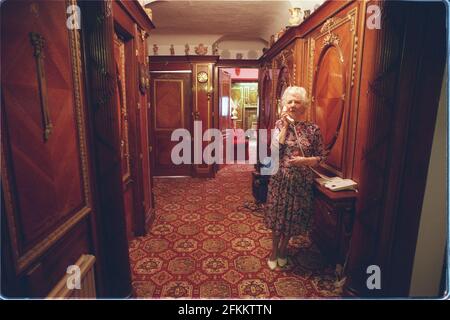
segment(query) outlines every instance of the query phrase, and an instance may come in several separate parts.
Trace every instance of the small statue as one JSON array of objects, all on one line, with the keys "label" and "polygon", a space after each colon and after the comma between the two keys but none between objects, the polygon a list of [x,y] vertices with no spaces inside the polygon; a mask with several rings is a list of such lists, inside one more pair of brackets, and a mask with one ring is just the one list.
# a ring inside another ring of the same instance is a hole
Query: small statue
[{"label": "small statue", "polygon": [[205,46],[201,43],[196,47],[195,48],[195,53],[198,55],[206,55],[208,50],[207,46]]},{"label": "small statue", "polygon": [[236,55],[236,59],[240,60],[243,59],[243,54],[241,53],[237,53]]},{"label": "small statue", "polygon": [[213,55],[219,55],[219,51],[218,44],[216,43],[214,43],[212,47]]},{"label": "small statue", "polygon": [[190,49],[189,44],[186,43],[185,46],[185,54],[188,55],[189,55],[189,53]]},{"label": "small statue", "polygon": [[172,56],[175,55],[175,51],[174,46],[175,45],[171,44],[170,49],[170,53]]},{"label": "small statue", "polygon": [[158,48],[157,44],[154,44],[153,47],[153,51],[154,55],[158,55]]},{"label": "small statue", "polygon": [[308,18],[310,16],[311,12],[311,10],[304,10],[304,19]]}]

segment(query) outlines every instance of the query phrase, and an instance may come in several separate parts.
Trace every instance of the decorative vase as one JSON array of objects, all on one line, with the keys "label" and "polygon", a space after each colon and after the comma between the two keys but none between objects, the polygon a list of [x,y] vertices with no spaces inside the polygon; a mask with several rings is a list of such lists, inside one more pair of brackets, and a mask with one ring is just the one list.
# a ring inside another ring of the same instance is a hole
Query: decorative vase
[{"label": "decorative vase", "polygon": [[301,20],[301,8],[295,7],[297,8],[290,8],[289,11],[291,16],[289,20],[290,27],[291,26],[296,26],[300,24]]}]

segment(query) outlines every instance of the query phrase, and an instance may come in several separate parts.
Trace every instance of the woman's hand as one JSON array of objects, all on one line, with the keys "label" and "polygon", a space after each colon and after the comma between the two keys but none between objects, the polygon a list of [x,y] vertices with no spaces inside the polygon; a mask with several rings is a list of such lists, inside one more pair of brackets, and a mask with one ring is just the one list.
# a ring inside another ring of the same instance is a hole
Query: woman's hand
[{"label": "woman's hand", "polygon": [[289,125],[290,122],[288,121],[287,116],[288,118],[288,114],[287,112],[283,112],[280,116],[280,120],[282,121],[282,127],[287,129]]},{"label": "woman's hand", "polygon": [[293,159],[288,160],[289,165],[298,167],[307,166],[315,166],[318,164],[318,160],[317,157],[304,157],[299,156],[295,157],[291,158]]}]

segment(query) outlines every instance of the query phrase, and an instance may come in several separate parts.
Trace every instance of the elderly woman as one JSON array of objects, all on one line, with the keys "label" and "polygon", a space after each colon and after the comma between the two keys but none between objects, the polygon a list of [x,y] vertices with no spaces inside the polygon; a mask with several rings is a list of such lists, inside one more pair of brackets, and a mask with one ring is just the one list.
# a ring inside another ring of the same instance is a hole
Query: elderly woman
[{"label": "elderly woman", "polygon": [[288,87],[283,94],[282,101],[283,108],[280,120],[275,123],[275,133],[271,148],[279,148],[279,170],[270,178],[265,219],[266,226],[272,230],[272,251],[268,261],[269,268],[273,270],[278,266],[282,267],[287,264],[287,246],[291,237],[308,231],[311,222],[313,194],[312,190],[313,174],[311,167],[317,166],[321,162],[325,160],[326,154],[324,149],[322,136],[319,128],[316,124],[302,120],[309,105],[306,90],[300,87]]}]

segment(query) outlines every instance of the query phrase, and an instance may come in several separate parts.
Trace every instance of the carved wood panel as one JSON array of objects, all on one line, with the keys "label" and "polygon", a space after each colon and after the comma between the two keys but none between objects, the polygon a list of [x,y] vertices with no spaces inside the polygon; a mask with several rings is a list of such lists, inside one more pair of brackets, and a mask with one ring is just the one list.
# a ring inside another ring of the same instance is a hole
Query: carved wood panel
[{"label": "carved wood panel", "polygon": [[173,79],[156,79],[154,83],[155,120],[155,130],[159,131],[162,130],[175,130],[173,129],[184,127],[184,116],[185,102],[183,98],[183,80]]},{"label": "carved wood panel", "polygon": [[120,126],[120,138],[121,156],[123,179],[125,182],[130,176],[130,154],[128,122],[127,90],[127,80],[126,67],[125,48],[126,44],[124,39],[116,33],[114,33],[114,54],[117,73],[116,92],[118,104],[117,109]]},{"label": "carved wood panel", "polygon": [[174,165],[171,160],[171,149],[179,142],[172,142],[171,137],[172,131],[176,129],[183,128],[190,131],[191,126],[190,121],[191,117],[190,96],[189,92],[191,88],[190,83],[190,74],[164,73],[153,74],[151,82],[153,97],[152,96],[153,130],[154,134],[153,141],[153,145],[154,175],[190,175],[190,165]]},{"label": "carved wood panel", "polygon": [[349,123],[348,123],[352,105],[351,96],[351,91],[354,84],[354,77],[356,58],[357,38],[356,34],[357,6],[353,6],[334,17],[328,19],[313,32],[310,39],[309,55],[311,64],[309,69],[312,100],[311,116],[313,121],[318,124],[324,137],[324,143],[329,151],[329,155],[324,167],[333,174],[340,176],[349,176],[352,163],[346,163],[346,151],[349,143],[353,143],[353,139],[347,139]]},{"label": "carved wood panel", "polygon": [[2,5],[2,80],[2,178],[7,220],[16,271],[19,274],[44,254],[59,240],[65,236],[90,213],[92,208],[85,131],[85,120],[82,94],[80,44],[78,31],[66,28],[66,9],[70,2],[38,1],[9,1]]}]

